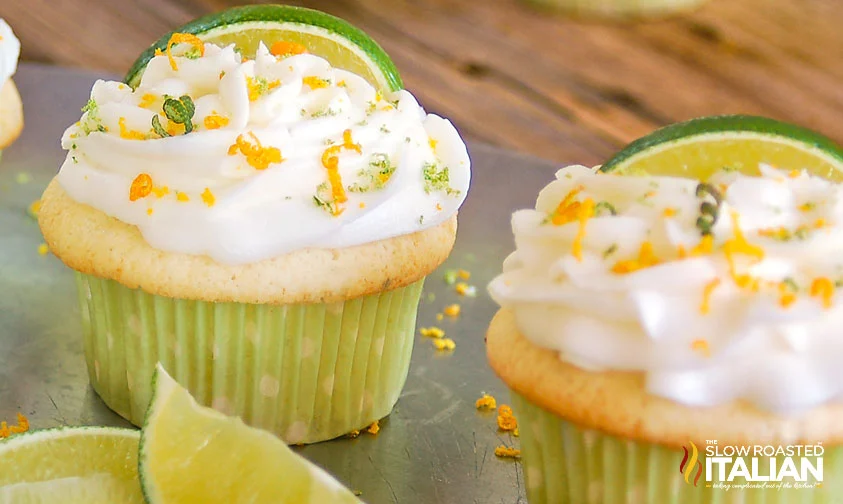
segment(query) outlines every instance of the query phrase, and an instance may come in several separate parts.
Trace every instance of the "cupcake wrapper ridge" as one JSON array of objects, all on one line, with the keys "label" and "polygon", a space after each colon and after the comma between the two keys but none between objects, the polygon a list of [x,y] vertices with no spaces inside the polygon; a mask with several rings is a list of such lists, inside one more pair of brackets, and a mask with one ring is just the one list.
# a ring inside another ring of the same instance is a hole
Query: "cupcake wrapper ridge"
[{"label": "cupcake wrapper ridge", "polygon": [[362,428],[390,414],[406,381],[414,339],[416,316],[423,280],[403,288],[331,304],[264,305],[237,303],[218,303],[168,298],[125,287],[117,282],[79,273],[76,277],[81,306],[84,334],[84,351],[92,386],[110,408],[136,425],[142,425],[151,396],[151,379],[158,361],[181,384],[187,388],[200,404],[212,407],[224,413],[241,417],[246,423],[276,433],[289,444],[312,443],[335,438]]},{"label": "cupcake wrapper ridge", "polygon": [[[597,431],[581,428],[545,410],[513,391],[512,395],[513,409],[518,419],[528,500],[531,504],[843,504],[843,446],[825,446],[823,455],[824,481],[817,488],[717,488],[717,482],[706,482],[704,454],[700,452],[700,478],[694,486],[695,470],[687,484],[680,469],[684,455],[683,451],[659,445],[623,439]],[[746,483],[742,478],[737,478],[733,485]],[[769,462],[763,457],[762,465]]]}]

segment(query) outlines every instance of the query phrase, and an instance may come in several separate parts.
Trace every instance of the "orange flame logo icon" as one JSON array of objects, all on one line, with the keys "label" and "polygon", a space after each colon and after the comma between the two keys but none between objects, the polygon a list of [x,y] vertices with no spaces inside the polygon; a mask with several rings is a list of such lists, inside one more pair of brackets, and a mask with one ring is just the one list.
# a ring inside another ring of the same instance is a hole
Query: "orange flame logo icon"
[{"label": "orange flame logo icon", "polygon": [[680,472],[683,476],[686,483],[690,484],[691,482],[696,487],[702,474],[702,466],[699,460],[699,454],[698,449],[693,442],[690,442],[691,450],[689,451],[687,447],[683,446],[684,456],[680,464]]}]

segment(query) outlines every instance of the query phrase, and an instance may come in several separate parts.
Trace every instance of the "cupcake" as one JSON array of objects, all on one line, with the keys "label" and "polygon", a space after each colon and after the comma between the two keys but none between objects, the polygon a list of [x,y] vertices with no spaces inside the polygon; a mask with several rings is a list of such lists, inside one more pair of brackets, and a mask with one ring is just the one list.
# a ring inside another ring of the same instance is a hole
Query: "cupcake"
[{"label": "cupcake", "polygon": [[488,358],[494,369],[511,390],[522,442],[529,503],[623,504],[646,503],[831,503],[843,500],[843,340],[840,336],[843,302],[835,290],[843,284],[843,261],[839,252],[843,237],[843,187],[800,170],[784,171],[761,165],[759,177],[724,169],[704,183],[684,177],[608,175],[579,165],[560,170],[539,195],[534,210],[519,210],[511,217],[516,248],[488,289],[500,308],[487,333]]},{"label": "cupcake", "polygon": [[447,258],[455,240],[457,211],[468,191],[470,166],[465,144],[449,121],[425,112],[409,92],[380,93],[364,79],[309,53],[275,57],[262,43],[253,59],[244,58],[234,46],[221,47],[184,37],[149,62],[137,89],[118,82],[96,81],[80,121],[68,129],[61,140],[68,157],[42,197],[38,221],[50,250],[76,273],[84,328],[84,349],[92,386],[110,408],[135,424],[141,424],[150,399],[152,374],[158,362],[201,403],[276,433],[289,443],[309,443],[335,438],[389,415],[406,380],[413,343],[417,308],[424,278]]},{"label": "cupcake", "polygon": [[0,17],[0,150],[7,147],[17,139],[21,132],[24,125],[22,105],[18,91],[12,78],[16,70],[20,53],[20,43],[13,33],[11,27]]},{"label": "cupcake", "polygon": [[629,18],[656,17],[668,15],[693,9],[703,4],[707,0],[524,0],[534,5],[555,9],[577,16],[612,18]]}]

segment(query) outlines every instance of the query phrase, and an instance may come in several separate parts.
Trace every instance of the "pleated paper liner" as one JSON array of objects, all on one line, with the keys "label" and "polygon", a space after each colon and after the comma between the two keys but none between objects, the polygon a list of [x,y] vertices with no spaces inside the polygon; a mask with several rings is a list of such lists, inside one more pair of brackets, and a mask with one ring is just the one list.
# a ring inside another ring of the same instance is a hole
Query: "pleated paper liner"
[{"label": "pleated paper liner", "polygon": [[414,338],[416,317],[423,280],[403,288],[333,304],[264,305],[233,303],[214,303],[168,298],[125,287],[116,282],[76,273],[83,318],[85,353],[90,379],[95,390],[110,408],[136,425],[142,425],[151,396],[151,379],[157,361],[202,404],[239,417],[251,425],[272,431],[291,444],[320,442],[358,430],[390,414],[406,381]]},{"label": "pleated paper liner", "polygon": [[[512,398],[514,411],[518,419],[528,500],[531,504],[843,504],[843,446],[825,446],[823,455],[824,479],[821,486],[813,488],[716,488],[717,482],[706,482],[704,447],[699,447],[702,473],[697,485],[693,485],[693,476],[687,484],[680,469],[684,455],[683,451],[658,445],[626,440],[576,426],[535,405],[513,391]],[[768,474],[769,461],[761,456],[759,474]],[[731,484],[740,485],[746,481],[739,477]],[[809,475],[809,485],[813,487],[814,479]],[[796,468],[801,467],[796,456]],[[797,485],[791,478],[790,485]]]},{"label": "pleated paper liner", "polygon": [[540,7],[553,9],[572,16],[580,17],[624,19],[628,18],[653,17],[665,16],[690,10],[703,4],[707,0],[523,0],[527,3]]}]

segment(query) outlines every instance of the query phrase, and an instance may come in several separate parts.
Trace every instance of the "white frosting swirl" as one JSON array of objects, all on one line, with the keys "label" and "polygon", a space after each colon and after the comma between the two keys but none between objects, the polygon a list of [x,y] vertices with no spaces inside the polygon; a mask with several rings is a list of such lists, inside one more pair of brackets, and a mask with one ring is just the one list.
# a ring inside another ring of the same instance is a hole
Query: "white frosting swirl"
[{"label": "white frosting swirl", "polygon": [[[802,172],[780,172],[763,165],[761,178],[721,172],[709,182],[723,194],[709,253],[697,224],[703,201],[715,202],[711,195],[696,196],[697,181],[682,178],[614,176],[577,166],[558,171],[557,178],[540,193],[535,210],[519,210],[511,218],[517,250],[504,262],[504,272],[488,288],[495,301],[514,312],[519,330],[536,345],[557,351],[562,359],[586,370],[644,371],[647,391],[687,405],[706,406],[744,399],[769,412],[791,413],[843,398],[843,296],[833,292],[843,281],[843,187]],[[596,202],[598,211],[590,219],[586,201]],[[610,207],[600,201],[612,204],[617,215],[599,211]],[[577,242],[582,247],[579,261],[575,255]]]},{"label": "white frosting swirl", "polygon": [[[136,91],[118,82],[97,81],[81,121],[67,130],[61,143],[69,152],[57,179],[72,198],[138,227],[148,244],[161,250],[206,255],[223,264],[251,263],[307,247],[341,248],[389,238],[438,225],[453,216],[465,198],[470,178],[470,163],[465,145],[451,122],[424,111],[410,93],[404,90],[383,97],[361,77],[333,67],[324,59],[308,54],[277,58],[261,45],[255,60],[243,61],[234,48],[205,45],[203,57],[187,43],[173,48],[175,70],[165,54],[151,60]],[[165,96],[174,98],[189,95],[195,106],[194,131],[183,135],[183,127],[169,122],[163,107]],[[153,193],[130,202],[131,184],[141,174],[147,174],[155,188]],[[335,157],[341,182],[330,177],[323,158]],[[151,125],[155,116],[163,129],[174,135],[162,138]]]},{"label": "white frosting swirl", "polygon": [[13,76],[16,71],[20,54],[20,42],[13,32],[11,28],[4,19],[0,18],[0,88],[10,78]]}]

